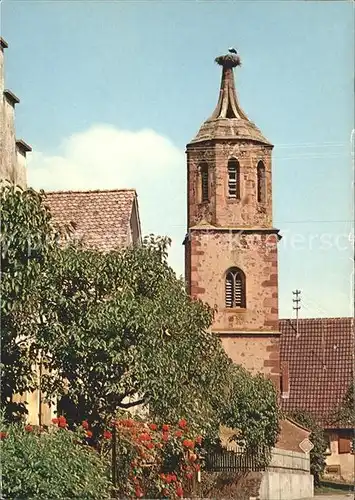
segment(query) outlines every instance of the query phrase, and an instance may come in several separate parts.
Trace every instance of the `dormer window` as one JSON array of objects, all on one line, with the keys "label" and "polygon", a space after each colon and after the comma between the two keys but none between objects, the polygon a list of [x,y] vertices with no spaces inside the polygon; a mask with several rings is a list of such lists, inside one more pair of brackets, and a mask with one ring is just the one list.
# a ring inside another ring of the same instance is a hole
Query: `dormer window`
[{"label": "dormer window", "polygon": [[240,170],[239,163],[236,159],[232,158],[228,162],[228,194],[229,198],[240,200]]}]

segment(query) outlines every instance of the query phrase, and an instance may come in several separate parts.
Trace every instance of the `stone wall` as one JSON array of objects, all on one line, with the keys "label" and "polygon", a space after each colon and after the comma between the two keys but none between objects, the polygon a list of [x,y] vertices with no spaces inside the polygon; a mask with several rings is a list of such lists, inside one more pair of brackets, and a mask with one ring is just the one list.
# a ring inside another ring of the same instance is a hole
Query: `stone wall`
[{"label": "stone wall", "polygon": [[272,453],[272,459],[267,471],[263,473],[259,494],[260,500],[297,500],[310,498],[314,495],[313,477],[310,473],[310,459],[309,455],[302,452],[295,452],[273,448]]}]

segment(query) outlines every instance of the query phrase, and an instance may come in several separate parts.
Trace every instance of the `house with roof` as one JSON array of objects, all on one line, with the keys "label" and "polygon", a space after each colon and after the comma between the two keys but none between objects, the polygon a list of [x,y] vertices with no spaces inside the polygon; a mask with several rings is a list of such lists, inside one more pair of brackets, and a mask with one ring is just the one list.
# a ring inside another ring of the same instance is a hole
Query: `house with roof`
[{"label": "house with roof", "polygon": [[71,228],[71,238],[83,242],[86,246],[103,251],[108,251],[141,242],[141,230],[139,214],[137,194],[134,189],[113,189],[111,190],[74,191],[54,191],[45,193],[45,203],[50,210],[55,224],[59,227]]},{"label": "house with roof", "polygon": [[345,317],[343,318],[319,318],[292,320],[288,319],[280,319],[280,355],[283,372],[287,374],[287,380],[282,390],[282,407],[287,412],[295,410],[304,410],[312,414],[320,425],[324,428],[328,443],[326,462],[326,473],[339,478],[354,480],[354,456],[352,452],[352,441],[354,437],[354,430],[351,426],[337,423],[335,416],[346,394],[354,379],[355,333],[355,325],[354,318]]}]

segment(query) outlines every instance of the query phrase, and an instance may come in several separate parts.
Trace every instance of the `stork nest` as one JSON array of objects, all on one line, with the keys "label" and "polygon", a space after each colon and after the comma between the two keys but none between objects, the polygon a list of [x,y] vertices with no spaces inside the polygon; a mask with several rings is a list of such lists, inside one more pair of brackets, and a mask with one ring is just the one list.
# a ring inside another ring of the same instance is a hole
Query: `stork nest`
[{"label": "stork nest", "polygon": [[225,55],[216,57],[215,61],[217,64],[226,68],[233,68],[239,66],[241,66],[241,60],[239,56],[239,55],[232,54],[229,54]]}]

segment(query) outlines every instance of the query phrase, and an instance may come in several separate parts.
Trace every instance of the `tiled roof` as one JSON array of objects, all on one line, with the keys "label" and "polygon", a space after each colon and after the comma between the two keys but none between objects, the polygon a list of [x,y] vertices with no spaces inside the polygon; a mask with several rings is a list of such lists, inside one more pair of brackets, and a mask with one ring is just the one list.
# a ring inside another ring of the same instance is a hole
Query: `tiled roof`
[{"label": "tiled roof", "polygon": [[284,410],[304,409],[312,413],[322,425],[330,427],[331,421],[330,416],[342,401],[346,391],[353,379],[354,345],[354,318],[331,318],[299,319],[298,324],[298,336],[296,329],[296,320],[280,319],[281,343],[281,361],[288,362],[290,384],[289,399],[282,399],[282,405]]},{"label": "tiled roof", "polygon": [[45,203],[49,208],[56,225],[60,227],[72,225],[75,230],[74,235],[75,239],[79,239],[89,246],[106,251],[128,244],[128,236],[130,232],[130,219],[136,194],[135,190],[97,190],[95,191],[61,191],[45,193]]}]

